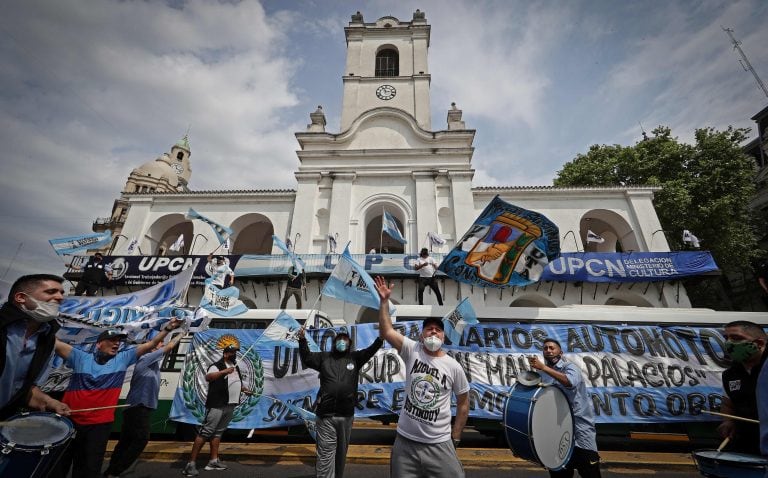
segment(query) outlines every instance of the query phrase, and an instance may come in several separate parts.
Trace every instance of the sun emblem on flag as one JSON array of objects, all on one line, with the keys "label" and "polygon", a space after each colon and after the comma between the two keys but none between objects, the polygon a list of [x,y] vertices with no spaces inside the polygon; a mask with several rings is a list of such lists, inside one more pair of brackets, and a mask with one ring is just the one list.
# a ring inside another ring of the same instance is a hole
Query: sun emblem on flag
[{"label": "sun emblem on flag", "polygon": [[233,345],[239,349],[240,345],[239,340],[233,335],[227,334],[221,336],[216,343],[216,348],[220,349],[224,349],[228,346]]}]

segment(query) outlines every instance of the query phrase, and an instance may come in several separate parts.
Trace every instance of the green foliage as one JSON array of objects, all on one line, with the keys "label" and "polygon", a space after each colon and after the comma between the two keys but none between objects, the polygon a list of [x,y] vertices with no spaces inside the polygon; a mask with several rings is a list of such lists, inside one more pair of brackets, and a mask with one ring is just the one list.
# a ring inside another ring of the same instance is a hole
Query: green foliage
[{"label": "green foliage", "polygon": [[[740,143],[746,139],[749,130],[730,127],[723,131],[708,128],[696,129],[694,145],[680,143],[668,127],[661,126],[652,131],[652,136],[631,146],[611,145],[593,145],[586,154],[580,154],[572,161],[566,163],[554,182],[555,186],[659,186],[663,189],[655,194],[654,205],[671,248],[675,250],[683,248],[682,231],[687,228],[699,238],[704,249],[710,250],[718,265],[725,273],[749,268],[751,260],[759,255],[755,234],[755,223],[748,206],[755,192],[754,180],[755,168],[754,161],[741,150]],[[711,305],[706,297],[711,297],[710,285],[705,283],[688,290],[694,305]]]}]

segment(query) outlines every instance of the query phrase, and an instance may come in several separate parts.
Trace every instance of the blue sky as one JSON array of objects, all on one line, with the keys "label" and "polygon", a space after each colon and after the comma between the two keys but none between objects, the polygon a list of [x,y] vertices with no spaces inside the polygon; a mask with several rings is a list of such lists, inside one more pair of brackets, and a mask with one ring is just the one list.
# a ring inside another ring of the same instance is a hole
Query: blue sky
[{"label": "blue sky", "polygon": [[295,188],[293,173],[298,164],[294,133],[305,129],[311,111],[321,104],[327,114],[329,132],[338,132],[345,47],[343,28],[358,9],[368,23],[388,14],[407,21],[418,7],[432,26],[430,55],[432,128],[443,130],[451,101],[463,110],[466,126],[477,130],[474,155],[475,185],[549,185],[562,165],[595,144],[632,144],[641,138],[639,122],[648,131],[661,124],[670,126],[677,137],[689,141],[696,127],[753,126],[749,118],[768,104],[752,76],[743,70],[721,25],[733,28],[756,71],[768,82],[768,34],[763,24],[768,12],[766,1],[427,1],[207,1],[12,0],[5,2],[0,22],[0,137],[3,170],[0,180],[0,281],[11,281],[22,272],[62,272],[61,263],[45,241],[50,238],[89,232],[94,218],[107,216],[130,171],[164,153],[190,128],[192,190]]}]

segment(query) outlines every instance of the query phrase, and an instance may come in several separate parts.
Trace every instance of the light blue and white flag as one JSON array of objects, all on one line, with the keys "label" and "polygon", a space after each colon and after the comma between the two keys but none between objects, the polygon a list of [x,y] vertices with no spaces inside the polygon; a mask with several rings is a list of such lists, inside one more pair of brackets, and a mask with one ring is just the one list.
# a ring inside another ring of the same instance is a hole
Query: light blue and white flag
[{"label": "light blue and white flag", "polygon": [[469,325],[477,324],[478,320],[476,314],[471,305],[468,298],[464,298],[456,307],[455,309],[443,317],[443,322],[445,335],[450,340],[452,344],[459,344],[461,339],[462,334],[465,328]]},{"label": "light blue and white flag", "polygon": [[232,286],[222,289],[212,284],[210,277],[206,282],[203,295],[199,307],[218,315],[228,317],[239,315],[248,311],[248,307],[239,299],[239,288]]},{"label": "light blue and white flag", "polygon": [[170,251],[178,252],[181,251],[185,244],[184,237],[182,233],[177,239],[169,248]]},{"label": "light blue and white flag", "polygon": [[198,213],[191,208],[190,208],[186,216],[187,219],[192,220],[197,219],[202,221],[206,223],[211,226],[215,233],[220,244],[223,244],[233,233],[232,229],[216,222]]},{"label": "light blue and white flag", "polygon": [[290,257],[294,270],[296,275],[301,274],[305,269],[306,265],[303,260],[299,257],[291,250],[287,244],[286,244],[275,235],[272,236],[274,245],[277,247]]},{"label": "light blue and white flag", "polygon": [[[267,347],[280,346],[288,348],[298,348],[298,332],[301,327],[297,320],[285,312],[281,312],[267,327],[257,341],[259,347]],[[305,336],[308,342],[309,351],[316,352],[320,351],[318,346],[308,333]]]},{"label": "light blue and white flag", "polygon": [[382,231],[400,243],[404,244],[407,242],[402,235],[393,216],[389,212],[385,211],[382,220]]},{"label": "light blue and white flag", "polygon": [[283,404],[293,413],[303,420],[308,432],[311,435],[312,439],[316,441],[316,415],[312,412],[304,409],[294,404],[289,401],[282,401]]},{"label": "light blue and white flag", "polygon": [[136,250],[138,246],[138,239],[135,237],[133,237],[130,242],[127,249],[127,254],[129,255],[133,255]]},{"label": "light blue and white flag", "polygon": [[[352,258],[347,245],[338,262],[328,279],[322,291],[322,295],[336,298],[345,302],[357,304],[378,310],[380,306],[380,299],[376,291],[374,281],[361,265],[357,264]],[[390,306],[390,313],[394,313],[394,309]]]},{"label": "light blue and white flag", "polygon": [[112,231],[106,231],[103,233],[94,233],[82,235],[51,239],[49,242],[56,253],[59,255],[71,254],[89,249],[94,249],[101,248],[109,244],[112,239]]},{"label": "light blue and white flag", "polygon": [[441,237],[437,234],[433,232],[428,232],[427,235],[431,246],[441,246],[445,244],[446,240]]}]

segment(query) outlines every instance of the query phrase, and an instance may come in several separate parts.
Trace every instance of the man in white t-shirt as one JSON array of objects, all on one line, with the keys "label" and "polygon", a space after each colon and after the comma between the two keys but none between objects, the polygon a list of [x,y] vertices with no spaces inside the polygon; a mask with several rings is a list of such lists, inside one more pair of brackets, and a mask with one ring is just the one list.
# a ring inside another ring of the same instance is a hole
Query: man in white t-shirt
[{"label": "man in white t-shirt", "polygon": [[210,283],[220,289],[223,289],[234,285],[235,275],[232,269],[228,266],[227,259],[223,256],[216,256],[214,260],[212,252],[207,259],[210,269],[209,273],[211,276]]},{"label": "man in white t-shirt", "polygon": [[[406,397],[398,420],[397,433],[391,456],[390,475],[399,478],[417,477],[444,478],[465,477],[464,472],[456,452],[469,412],[469,385],[463,368],[441,348],[444,340],[443,322],[438,318],[430,317],[424,320],[420,341],[416,342],[396,331],[392,324],[387,304],[394,284],[387,284],[384,278],[376,276],[375,283],[382,305],[379,311],[380,336],[398,351],[405,365],[406,379]],[[452,427],[451,422],[451,393],[456,396],[456,416]]]},{"label": "man in white t-shirt", "polygon": [[428,251],[426,248],[422,248],[420,252],[420,257],[414,262],[414,269],[419,272],[418,285],[418,297],[419,305],[423,305],[423,296],[425,287],[428,285],[435,294],[438,304],[442,306],[443,304],[441,294],[435,280],[434,275],[438,266],[437,262],[430,256]]}]

